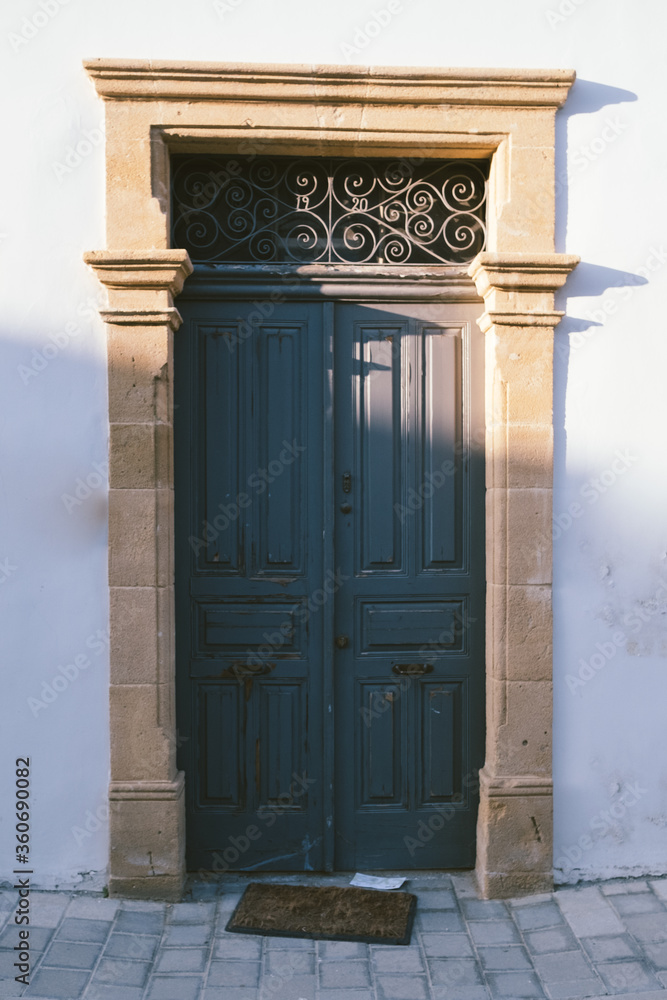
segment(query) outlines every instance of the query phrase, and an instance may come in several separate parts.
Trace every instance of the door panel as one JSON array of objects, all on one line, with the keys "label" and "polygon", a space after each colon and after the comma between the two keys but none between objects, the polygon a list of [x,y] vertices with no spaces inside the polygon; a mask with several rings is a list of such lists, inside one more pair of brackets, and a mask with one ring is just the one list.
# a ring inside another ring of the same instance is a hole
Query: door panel
[{"label": "door panel", "polygon": [[275,867],[286,870],[322,867],[322,615],[309,613],[309,597],[323,583],[322,516],[322,305],[275,306],[268,320],[246,324],[251,303],[188,303],[176,346],[177,572],[177,635],[180,759],[186,771],[188,865],[216,870]]},{"label": "door panel", "polygon": [[[373,306],[340,305],[335,308],[335,477],[336,501],[335,562],[348,581],[335,603],[335,632],[351,641],[335,652],[336,868],[466,867],[474,864],[476,798],[470,791],[474,770],[483,762],[484,644],[483,457],[474,455],[472,431],[483,428],[480,340],[472,307],[390,303]],[[341,483],[349,470],[352,487],[344,505]]]},{"label": "door panel", "polygon": [[[461,304],[284,302],[263,319],[252,302],[185,299],[179,302],[185,322],[176,335],[175,418],[177,549],[177,628],[179,763],[186,771],[188,866],[216,871],[462,867],[473,865],[476,807],[473,771],[483,763],[484,701],[484,466],[472,443],[483,424],[481,337],[474,322],[479,306]],[[333,815],[330,804],[327,760],[333,760]]]}]

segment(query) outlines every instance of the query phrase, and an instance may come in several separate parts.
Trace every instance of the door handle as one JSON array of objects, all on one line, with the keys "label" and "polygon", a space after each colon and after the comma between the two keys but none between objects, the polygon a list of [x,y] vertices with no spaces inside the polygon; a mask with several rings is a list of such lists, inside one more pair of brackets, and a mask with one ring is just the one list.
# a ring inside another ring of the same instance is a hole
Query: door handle
[{"label": "door handle", "polygon": [[344,503],[340,505],[340,511],[345,514],[349,514],[352,510],[352,506],[348,503]]},{"label": "door handle", "polygon": [[392,671],[396,674],[400,675],[419,676],[433,672],[433,665],[424,663],[397,663],[392,666]]},{"label": "door handle", "polygon": [[335,644],[338,649],[343,649],[348,647],[349,643],[349,636],[342,634],[335,637]]}]

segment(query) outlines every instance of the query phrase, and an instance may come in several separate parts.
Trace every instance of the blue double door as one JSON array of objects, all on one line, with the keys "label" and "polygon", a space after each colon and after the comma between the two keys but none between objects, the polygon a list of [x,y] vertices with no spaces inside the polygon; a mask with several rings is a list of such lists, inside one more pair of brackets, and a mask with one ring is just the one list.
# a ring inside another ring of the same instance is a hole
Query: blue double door
[{"label": "blue double door", "polygon": [[287,301],[258,303],[198,297],[194,292],[179,303],[185,322],[176,335],[175,392],[177,666],[179,761],[186,773],[188,866],[192,869],[280,871],[466,867],[474,865],[477,773],[484,760],[484,496],[482,343],[474,320],[480,308],[468,303]]}]

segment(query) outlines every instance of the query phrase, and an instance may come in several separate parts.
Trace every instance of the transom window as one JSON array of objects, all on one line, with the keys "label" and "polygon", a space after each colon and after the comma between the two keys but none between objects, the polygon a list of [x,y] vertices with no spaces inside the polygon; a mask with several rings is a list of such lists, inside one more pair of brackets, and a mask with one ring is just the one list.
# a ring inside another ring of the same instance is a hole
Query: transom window
[{"label": "transom window", "polygon": [[403,265],[466,264],[485,248],[488,163],[484,161],[438,160],[411,157],[388,159],[253,157],[182,155],[173,157],[172,246],[186,248],[194,264],[283,264],[342,263],[354,265],[399,264]]}]

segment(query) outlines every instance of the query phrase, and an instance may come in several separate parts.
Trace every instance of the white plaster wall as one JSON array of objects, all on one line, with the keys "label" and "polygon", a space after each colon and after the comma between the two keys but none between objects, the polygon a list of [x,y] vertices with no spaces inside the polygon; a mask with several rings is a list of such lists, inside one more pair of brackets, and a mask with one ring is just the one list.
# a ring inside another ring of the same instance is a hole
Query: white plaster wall
[{"label": "white plaster wall", "polygon": [[[667,275],[666,189],[667,142],[660,86],[667,10],[655,0],[481,0],[474,4],[441,0],[401,0],[385,28],[365,28],[386,0],[113,0],[6,0],[0,13],[4,108],[0,230],[3,305],[0,314],[0,587],[3,697],[0,703],[0,878],[11,879],[12,763],[24,753],[32,757],[34,878],[42,885],[104,882],[108,842],[105,807],[108,772],[106,501],[107,422],[104,330],[93,310],[99,289],[80,260],[84,250],[104,247],[102,106],[80,65],[92,56],[270,62],[575,68],[579,79],[559,120],[558,250],[580,254],[584,262],[568,284],[567,317],[556,337],[555,703],[556,865],[560,880],[667,871],[667,774],[665,718],[667,691],[667,547],[665,434],[667,349],[660,293]],[[69,151],[85,140],[79,160]],[[60,675],[55,698],[47,688]],[[67,669],[78,655],[81,670]]]}]

